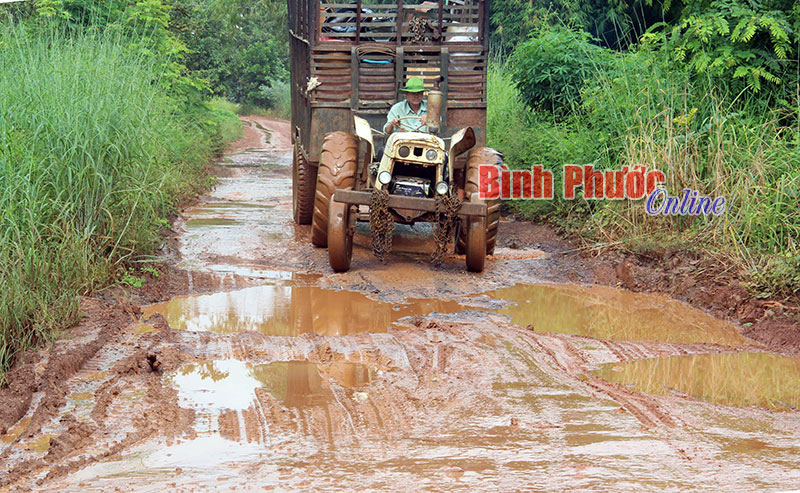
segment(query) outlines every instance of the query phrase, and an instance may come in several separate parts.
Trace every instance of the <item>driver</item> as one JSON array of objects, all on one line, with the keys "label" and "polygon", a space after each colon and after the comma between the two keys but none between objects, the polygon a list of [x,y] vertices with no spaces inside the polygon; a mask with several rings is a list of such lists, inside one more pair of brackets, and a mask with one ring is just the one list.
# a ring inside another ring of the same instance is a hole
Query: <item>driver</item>
[{"label": "driver", "polygon": [[[387,135],[392,134],[396,129],[406,130],[410,130],[414,129],[421,132],[427,131],[426,125],[427,111],[427,102],[423,100],[423,94],[425,90],[424,84],[422,79],[418,77],[412,77],[407,80],[405,87],[401,88],[401,91],[406,93],[406,100],[396,103],[390,110],[387,117],[387,123],[383,126],[384,131]],[[402,120],[400,118],[413,117]]]}]

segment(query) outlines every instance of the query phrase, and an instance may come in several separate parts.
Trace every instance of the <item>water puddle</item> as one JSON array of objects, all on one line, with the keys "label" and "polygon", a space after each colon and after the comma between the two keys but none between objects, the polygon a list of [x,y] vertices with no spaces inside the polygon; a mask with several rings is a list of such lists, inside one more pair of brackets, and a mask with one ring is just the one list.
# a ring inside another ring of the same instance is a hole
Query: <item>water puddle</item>
[{"label": "water puddle", "polygon": [[[258,444],[227,440],[218,434],[200,435],[195,439],[172,443],[162,439],[146,442],[113,459],[91,465],[72,474],[74,484],[81,484],[81,491],[108,491],[119,490],[122,483],[123,489],[141,491],[185,491],[222,490],[230,491],[238,489],[248,490],[245,477],[238,472],[237,465],[258,463],[268,457],[268,451]],[[259,470],[258,485],[279,484],[277,473],[272,474]],[[278,467],[268,465],[268,469]]]},{"label": "water puddle", "polygon": [[611,340],[658,341],[677,343],[713,343],[725,345],[744,345],[752,343],[740,335],[733,325],[715,318],[701,311],[663,296],[635,293],[602,286],[554,285],[542,284],[538,285],[520,285],[495,291],[487,294],[497,299],[509,301],[515,304],[496,311],[511,317],[512,323],[522,326],[532,325],[535,331],[570,334]]},{"label": "water puddle", "polygon": [[152,333],[156,332],[156,328],[151,325],[144,323],[139,323],[134,326],[134,330],[136,334],[141,335]]},{"label": "water puddle", "polygon": [[229,292],[223,292],[206,295],[175,298],[169,302],[143,307],[143,320],[147,319],[154,314],[162,314],[174,330],[207,331],[224,334],[231,334],[249,331],[275,336],[296,336],[311,332],[324,335],[340,336],[366,332],[385,332],[392,323],[403,317],[414,315],[425,315],[433,312],[450,313],[465,310],[463,306],[455,302],[435,300],[410,300],[409,304],[395,305],[370,299],[357,292],[324,289],[312,286],[260,286]]},{"label": "water puddle", "polygon": [[234,219],[228,218],[205,218],[201,219],[188,219],[185,224],[185,229],[190,230],[194,230],[212,227],[232,227],[240,224],[240,222]]},{"label": "water puddle", "polygon": [[56,437],[52,434],[44,434],[38,438],[26,444],[19,444],[20,447],[38,454],[43,454],[50,450],[51,443],[51,439]]},{"label": "water puddle", "polygon": [[244,264],[240,265],[224,264],[207,265],[207,269],[213,272],[221,274],[231,274],[254,279],[263,279],[275,281],[289,281],[296,280],[299,276],[303,276],[317,280],[323,276],[319,274],[296,274],[291,272],[270,270],[254,264],[248,265]]},{"label": "water puddle", "polygon": [[[155,314],[163,315],[172,329],[227,334],[258,332],[266,335],[295,337],[305,333],[341,336],[367,332],[376,333],[385,332],[395,321],[408,316],[424,316],[433,313],[456,313],[469,308],[454,301],[431,299],[410,299],[407,304],[396,305],[371,299],[361,293],[343,290],[324,289],[316,286],[319,276],[243,268],[235,268],[219,265],[218,272],[234,271],[240,274],[257,274],[277,284],[195,296],[178,297],[167,302],[144,307],[142,321]],[[535,331],[578,335],[610,340],[657,341],[672,343],[710,343],[731,346],[747,345],[753,343],[741,336],[733,325],[679,302],[663,296],[635,293],[602,286],[554,285],[539,284],[512,286],[482,295],[509,304],[493,311],[509,316],[512,323],[521,326],[532,325]],[[144,333],[149,326],[138,325],[136,330]]]},{"label": "water puddle", "polygon": [[699,399],[730,406],[755,406],[778,410],[800,409],[800,359],[767,353],[736,353],[732,354],[705,354],[641,360],[625,364],[612,364],[595,371],[596,375],[607,380],[632,387],[639,391],[659,395],[666,395],[676,392],[684,393]]},{"label": "water puddle", "polygon": [[12,442],[27,428],[30,423],[31,419],[30,417],[26,417],[21,420],[15,425],[6,432],[0,439],[3,443],[7,444]]},{"label": "water puddle", "polygon": [[374,376],[375,370],[364,365],[345,362],[318,364],[302,361],[279,362],[259,365],[250,364],[237,360],[219,360],[187,364],[169,378],[170,382],[178,391],[180,404],[204,411],[221,412],[225,410],[242,411],[250,408],[255,398],[255,389],[264,389],[276,399],[291,407],[305,407],[324,404],[335,399],[329,385],[334,384],[348,388],[356,388],[366,385]]},{"label": "water puddle", "polygon": [[225,202],[208,202],[201,206],[188,209],[194,215],[212,215],[220,213],[224,213],[237,212],[242,209],[247,210],[261,210],[274,208],[274,206],[246,202],[234,201],[229,201]]}]

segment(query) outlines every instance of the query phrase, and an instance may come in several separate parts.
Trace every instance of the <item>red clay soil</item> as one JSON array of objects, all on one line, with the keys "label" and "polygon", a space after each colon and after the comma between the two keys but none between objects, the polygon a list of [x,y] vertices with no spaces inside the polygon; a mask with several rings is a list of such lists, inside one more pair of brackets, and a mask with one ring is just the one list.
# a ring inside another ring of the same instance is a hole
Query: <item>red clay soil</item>
[{"label": "red clay soil", "polygon": [[[597,412],[638,440],[641,429],[656,430],[642,448],[657,441],[672,451],[651,454],[676,471],[707,471],[702,479],[688,473],[685,485],[713,484],[717,455],[699,456],[704,447],[693,434],[720,416],[734,423],[739,415],[785,423],[788,437],[795,417],[697,403],[680,396],[652,397],[586,374],[600,364],[680,354],[754,349],[654,342],[640,343],[542,334],[509,324],[500,317],[470,312],[454,317],[417,317],[378,336],[365,333],[339,337],[312,334],[280,339],[253,332],[231,335],[172,330],[161,315],[150,317],[140,333],[141,305],[168,300],[176,295],[246,288],[253,280],[231,272],[223,276],[206,270],[185,271],[179,264],[187,236],[182,218],[177,218],[159,254],[166,261],[157,277],[148,274],[142,289],[111,288],[81,302],[85,319],[48,347],[22,354],[0,392],[0,437],[27,414],[30,419],[0,455],[6,470],[0,474],[0,488],[26,481],[42,485],[126,451],[154,437],[191,439],[198,412],[179,404],[178,393],[166,380],[186,363],[235,359],[257,363],[308,361],[328,368],[312,382],[327,393],[332,404],[314,403],[303,416],[262,389],[256,390],[253,406],[241,412],[222,411],[217,418],[221,435],[231,441],[262,442],[268,427],[293,439],[270,451],[291,455],[294,466],[281,469],[296,490],[331,484],[359,486],[359,474],[375,481],[370,447],[353,446],[353,440],[390,448],[402,442],[408,453],[429,446],[438,453],[437,439],[455,449],[485,450],[488,457],[442,464],[432,472],[396,456],[396,470],[414,470],[413,478],[433,477],[440,485],[472,468],[492,470],[502,460],[505,473],[514,474],[516,441],[492,450],[484,440],[504,442],[524,432],[563,444],[571,425],[590,426]],[[576,240],[564,239],[550,226],[506,219],[500,226],[497,255],[483,275],[465,274],[462,259],[451,258],[439,270],[413,256],[397,255],[387,268],[363,248],[353,253],[359,267],[346,274],[331,276],[325,251],[309,246],[310,227],[291,226],[290,169],[266,169],[259,165],[246,169],[213,168],[226,178],[244,175],[243,183],[257,183],[243,192],[261,192],[259,183],[271,182],[281,195],[262,197],[253,213],[265,215],[264,233],[256,250],[248,253],[246,243],[229,264],[249,267],[253,257],[260,262],[255,268],[305,275],[313,272],[325,286],[378,295],[393,303],[423,297],[453,299],[509,285],[514,274],[522,271],[521,282],[596,283],[641,292],[662,293],[740,325],[743,334],[780,353],[800,353],[800,312],[797,301],[757,300],[742,285],[737,276],[712,259],[685,252],[665,252],[637,255],[612,250],[590,256]],[[231,146],[230,152],[287,151],[291,146],[288,122],[249,116],[244,139]],[[584,464],[568,463],[568,454],[537,478],[501,483],[513,490],[534,484],[554,489],[563,464],[575,469],[574,485],[579,485]],[[78,409],[66,407],[71,385],[94,379],[92,410],[79,419]],[[367,364],[382,375],[361,393],[346,383],[350,363]],[[52,432],[47,453],[19,461],[20,443]],[[470,422],[476,409],[499,420],[481,435],[458,425]],[[327,442],[345,452],[313,461],[308,451]],[[272,466],[272,459],[250,465],[254,479]],[[592,399],[604,404],[579,419]],[[346,462],[350,455],[366,454],[361,462]],[[224,203],[221,197],[203,197],[199,201]],[[517,394],[536,401],[535,410]],[[384,486],[402,477],[387,475]],[[124,489],[132,485],[122,479],[118,484]],[[347,473],[337,479],[330,471]]]},{"label": "red clay soil", "polygon": [[638,254],[609,249],[594,253],[586,253],[578,239],[561,236],[551,225],[515,221],[502,224],[500,245],[514,248],[535,247],[551,252],[567,252],[560,256],[564,264],[567,281],[579,281],[577,273],[584,269],[591,274],[584,282],[621,287],[631,291],[663,294],[709,312],[715,316],[740,325],[742,334],[765,345],[773,351],[788,353],[800,353],[800,299],[757,298],[744,287],[740,276],[718,260],[696,252],[664,250]]}]

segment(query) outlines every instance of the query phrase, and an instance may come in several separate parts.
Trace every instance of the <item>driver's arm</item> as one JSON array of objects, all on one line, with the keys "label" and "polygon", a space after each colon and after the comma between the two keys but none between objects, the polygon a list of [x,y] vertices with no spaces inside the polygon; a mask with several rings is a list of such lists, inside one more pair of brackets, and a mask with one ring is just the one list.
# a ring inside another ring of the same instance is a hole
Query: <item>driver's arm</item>
[{"label": "driver's arm", "polygon": [[393,133],[396,129],[400,123],[399,116],[399,112],[394,105],[390,110],[387,116],[387,122],[384,126],[383,130],[387,135]]}]

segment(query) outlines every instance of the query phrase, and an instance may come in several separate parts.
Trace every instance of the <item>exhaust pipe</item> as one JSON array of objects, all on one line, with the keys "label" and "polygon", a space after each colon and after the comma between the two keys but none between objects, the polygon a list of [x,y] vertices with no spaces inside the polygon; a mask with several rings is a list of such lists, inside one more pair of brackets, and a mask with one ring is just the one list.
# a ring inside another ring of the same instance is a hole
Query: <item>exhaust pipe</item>
[{"label": "exhaust pipe", "polygon": [[436,81],[434,90],[429,91],[428,95],[427,112],[427,127],[430,134],[434,135],[438,135],[440,131],[441,112],[443,101],[443,94],[439,89],[439,81]]}]

